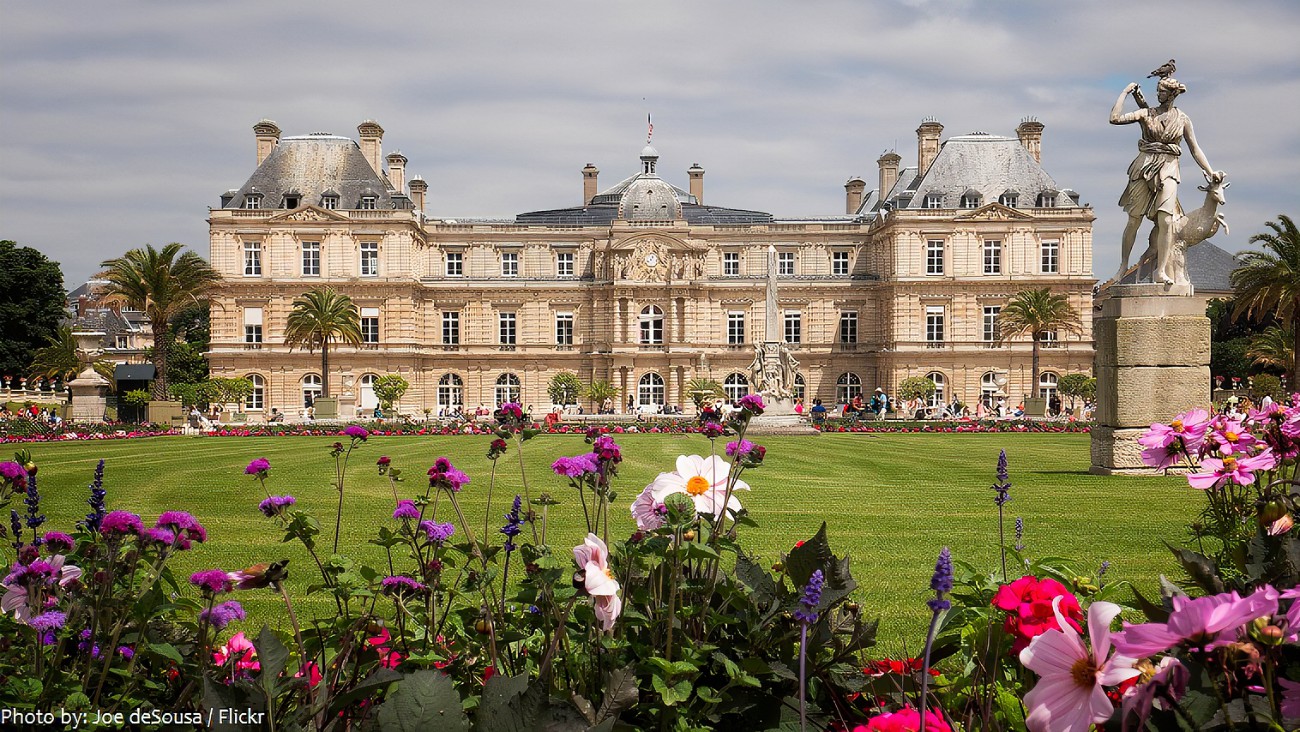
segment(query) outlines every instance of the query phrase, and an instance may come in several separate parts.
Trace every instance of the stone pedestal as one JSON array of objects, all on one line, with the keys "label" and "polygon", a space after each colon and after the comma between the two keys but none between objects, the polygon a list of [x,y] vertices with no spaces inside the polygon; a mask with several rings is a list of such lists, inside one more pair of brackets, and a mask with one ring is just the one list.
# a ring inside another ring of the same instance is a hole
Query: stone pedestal
[{"label": "stone pedestal", "polygon": [[107,403],[107,393],[111,385],[106,379],[89,367],[74,380],[69,383],[72,396],[70,419],[74,422],[104,422]]},{"label": "stone pedestal", "polygon": [[764,413],[752,419],[747,429],[748,435],[794,434],[821,434],[794,411],[793,399],[780,399],[767,394],[762,395],[764,403]]},{"label": "stone pedestal", "polygon": [[1100,314],[1093,322],[1097,392],[1096,424],[1091,433],[1091,469],[1093,474],[1156,474],[1142,463],[1137,438],[1153,423],[1171,421],[1177,414],[1196,408],[1210,407],[1210,324],[1200,300],[1191,297],[1190,285],[1137,284],[1111,286]]}]

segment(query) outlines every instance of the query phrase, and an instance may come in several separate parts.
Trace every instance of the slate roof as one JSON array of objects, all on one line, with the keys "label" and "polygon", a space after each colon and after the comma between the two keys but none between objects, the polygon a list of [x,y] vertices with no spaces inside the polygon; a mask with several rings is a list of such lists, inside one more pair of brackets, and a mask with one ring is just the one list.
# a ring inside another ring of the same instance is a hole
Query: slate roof
[{"label": "slate roof", "polygon": [[249,193],[261,193],[261,209],[277,209],[282,207],[284,195],[289,192],[301,196],[301,205],[321,205],[321,195],[327,192],[338,193],[338,209],[357,209],[362,196],[371,195],[376,197],[375,208],[380,209],[409,208],[409,199],[397,195],[385,179],[372,168],[356,142],[348,138],[324,133],[284,137],[244,184],[224,202],[223,209],[242,208]]},{"label": "slate roof", "polygon": [[[1188,276],[1197,295],[1225,294],[1230,296],[1233,291],[1230,278],[1231,272],[1239,266],[1237,256],[1208,241],[1203,241],[1187,249],[1186,260]],[[1119,284],[1133,284],[1137,282],[1140,274],[1145,282],[1150,280],[1148,269],[1134,267],[1120,280]]]}]

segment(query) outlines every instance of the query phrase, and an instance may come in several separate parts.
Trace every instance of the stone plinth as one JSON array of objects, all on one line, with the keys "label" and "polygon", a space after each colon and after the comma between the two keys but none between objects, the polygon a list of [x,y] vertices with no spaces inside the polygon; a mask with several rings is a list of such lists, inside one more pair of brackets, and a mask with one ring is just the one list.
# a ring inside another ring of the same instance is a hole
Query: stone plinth
[{"label": "stone plinth", "polygon": [[1199,300],[1192,298],[1190,285],[1137,284],[1112,286],[1099,316],[1094,320],[1095,356],[1094,368],[1097,381],[1097,424],[1091,432],[1091,472],[1098,474],[1126,473],[1155,474],[1141,462],[1141,447],[1136,440],[1154,422],[1169,422],[1177,414],[1196,408],[1209,408],[1210,393],[1210,323]]},{"label": "stone plinth", "polygon": [[104,422],[107,404],[107,393],[111,384],[91,368],[87,368],[74,380],[68,384],[72,394],[70,415],[73,422]]},{"label": "stone plinth", "polygon": [[779,399],[767,394],[762,395],[764,403],[764,413],[752,419],[749,424],[746,435],[796,434],[821,434],[814,428],[801,416],[794,411],[794,402],[789,399]]}]

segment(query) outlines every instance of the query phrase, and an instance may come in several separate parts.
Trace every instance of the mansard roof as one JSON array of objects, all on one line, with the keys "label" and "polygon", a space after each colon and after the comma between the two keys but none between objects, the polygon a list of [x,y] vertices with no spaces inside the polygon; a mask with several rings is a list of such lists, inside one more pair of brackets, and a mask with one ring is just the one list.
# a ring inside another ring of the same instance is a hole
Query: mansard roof
[{"label": "mansard roof", "polygon": [[[950,138],[945,142],[928,170],[917,183],[915,194],[907,208],[923,208],[926,195],[938,195],[955,207],[961,195],[973,189],[985,200],[995,200],[1008,189],[1013,188],[1019,191],[1027,205],[1034,205],[1041,193],[1058,193],[1060,188],[1018,139],[982,133],[974,133]],[[1057,201],[1056,208],[1066,208],[1078,205],[1066,195]]]},{"label": "mansard roof", "polygon": [[301,204],[320,205],[323,193],[338,195],[338,207],[345,209],[357,208],[362,196],[374,196],[376,209],[392,209],[395,192],[368,162],[356,142],[348,138],[325,133],[315,133],[311,135],[284,137],[250,177],[225,204],[223,208],[243,208],[246,196],[251,193],[262,194],[260,209],[282,208],[284,194],[292,193],[301,197]]}]

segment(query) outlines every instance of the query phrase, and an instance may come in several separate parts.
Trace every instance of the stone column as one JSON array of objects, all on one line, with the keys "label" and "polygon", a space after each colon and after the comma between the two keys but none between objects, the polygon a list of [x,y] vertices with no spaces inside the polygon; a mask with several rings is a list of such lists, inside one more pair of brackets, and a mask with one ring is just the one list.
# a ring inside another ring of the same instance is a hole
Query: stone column
[{"label": "stone column", "polygon": [[1190,285],[1137,284],[1111,286],[1099,317],[1094,320],[1095,370],[1097,381],[1097,423],[1091,433],[1092,474],[1155,474],[1142,463],[1137,438],[1154,422],[1169,422],[1178,414],[1191,409],[1210,407],[1210,323],[1200,299],[1192,298]]},{"label": "stone column", "polygon": [[108,390],[112,384],[94,370],[94,364],[97,358],[102,352],[100,344],[105,332],[79,330],[72,333],[77,343],[76,355],[83,368],[77,377],[68,384],[72,394],[71,422],[104,422]]}]

